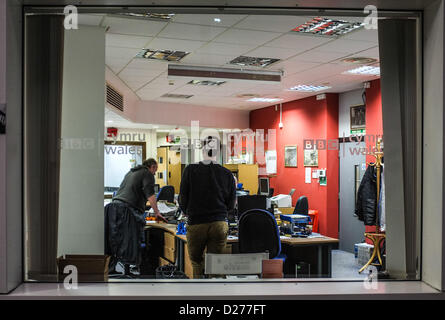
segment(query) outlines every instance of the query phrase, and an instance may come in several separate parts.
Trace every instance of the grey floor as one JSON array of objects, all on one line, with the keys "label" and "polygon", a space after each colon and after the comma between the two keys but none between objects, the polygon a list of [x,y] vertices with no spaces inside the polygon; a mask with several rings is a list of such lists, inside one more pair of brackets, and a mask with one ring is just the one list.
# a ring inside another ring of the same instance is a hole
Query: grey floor
[{"label": "grey floor", "polygon": [[358,272],[361,266],[357,265],[356,261],[353,254],[345,251],[339,250],[332,250],[332,278],[343,279],[361,279],[366,278],[367,274],[364,273],[360,274]]}]

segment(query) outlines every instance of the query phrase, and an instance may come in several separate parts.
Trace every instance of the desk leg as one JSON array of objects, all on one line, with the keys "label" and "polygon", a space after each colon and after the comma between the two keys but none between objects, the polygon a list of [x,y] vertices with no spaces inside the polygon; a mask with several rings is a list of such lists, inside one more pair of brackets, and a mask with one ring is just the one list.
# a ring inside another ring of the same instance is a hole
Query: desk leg
[{"label": "desk leg", "polygon": [[327,273],[329,278],[332,278],[332,247],[329,243],[327,246],[327,269],[328,267]]},{"label": "desk leg", "polygon": [[178,270],[180,271],[184,271],[184,242],[178,238],[176,238],[177,257],[177,262]]},{"label": "desk leg", "polygon": [[323,247],[322,245],[318,245],[317,248],[317,277],[322,277],[323,273]]}]

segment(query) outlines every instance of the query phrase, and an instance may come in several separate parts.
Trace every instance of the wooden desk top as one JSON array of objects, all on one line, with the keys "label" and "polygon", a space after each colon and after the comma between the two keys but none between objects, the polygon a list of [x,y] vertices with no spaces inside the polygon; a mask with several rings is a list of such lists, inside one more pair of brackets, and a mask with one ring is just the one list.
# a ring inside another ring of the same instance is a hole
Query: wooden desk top
[{"label": "wooden desk top", "polygon": [[[322,244],[337,243],[340,241],[337,239],[324,236],[317,238],[295,238],[291,237],[285,238],[281,238],[281,243],[289,245],[311,245]],[[177,226],[173,224],[168,224],[160,222],[157,222],[146,225],[145,229],[152,227],[159,228],[174,235],[187,243],[187,239],[185,235],[176,235],[176,230]],[[227,243],[237,243],[239,239],[228,239]]]}]

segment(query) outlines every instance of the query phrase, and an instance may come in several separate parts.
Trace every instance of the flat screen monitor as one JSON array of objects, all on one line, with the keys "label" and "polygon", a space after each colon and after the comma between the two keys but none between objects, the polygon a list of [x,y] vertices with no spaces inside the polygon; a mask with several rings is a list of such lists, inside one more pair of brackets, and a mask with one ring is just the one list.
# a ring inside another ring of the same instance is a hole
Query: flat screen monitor
[{"label": "flat screen monitor", "polygon": [[268,196],[269,194],[269,179],[267,178],[259,178],[259,194],[262,195]]},{"label": "flat screen monitor", "polygon": [[239,217],[245,212],[251,209],[259,209],[266,210],[270,208],[267,208],[267,196],[263,195],[247,195],[245,196],[241,196],[237,198],[238,206],[238,215]]}]

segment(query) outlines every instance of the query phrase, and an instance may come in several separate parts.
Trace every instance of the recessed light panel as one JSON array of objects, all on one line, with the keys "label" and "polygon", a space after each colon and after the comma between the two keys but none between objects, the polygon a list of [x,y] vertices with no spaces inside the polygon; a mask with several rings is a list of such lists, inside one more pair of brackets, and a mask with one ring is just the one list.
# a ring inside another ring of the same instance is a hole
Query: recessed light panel
[{"label": "recessed light panel", "polygon": [[168,21],[176,15],[174,14],[170,14],[150,13],[120,13],[117,15],[121,15],[134,17],[143,18],[151,20],[157,20]]},{"label": "recessed light panel", "polygon": [[327,18],[317,17],[309,21],[292,29],[292,32],[296,32],[300,33],[317,35],[330,36],[340,36],[346,34],[355,30],[363,27],[365,23],[357,22],[350,22],[342,20],[336,20]]},{"label": "recessed light panel", "polygon": [[362,66],[345,72],[346,74],[361,75],[380,75],[380,67],[374,66]]},{"label": "recessed light panel", "polygon": [[254,57],[244,56],[239,56],[228,63],[241,66],[258,67],[265,67],[280,60],[281,59],[267,58]]},{"label": "recessed light panel", "polygon": [[142,49],[135,57],[142,58],[159,60],[172,61],[179,61],[187,55],[189,54],[189,52],[181,51],[162,50]]},{"label": "recessed light panel", "polygon": [[174,94],[165,94],[160,97],[164,98],[168,98],[183,99],[188,99],[192,97],[193,95]]},{"label": "recessed light panel", "polygon": [[284,99],[274,98],[253,98],[246,101],[253,102],[277,102],[282,100]]},{"label": "recessed light panel", "polygon": [[216,81],[198,80],[193,80],[189,82],[188,83],[188,84],[197,85],[215,86],[218,86],[222,84],[226,83],[226,81]]},{"label": "recessed light panel", "polygon": [[322,86],[304,85],[298,85],[288,89],[293,91],[308,92],[315,92],[329,89],[332,87],[326,86]]}]

